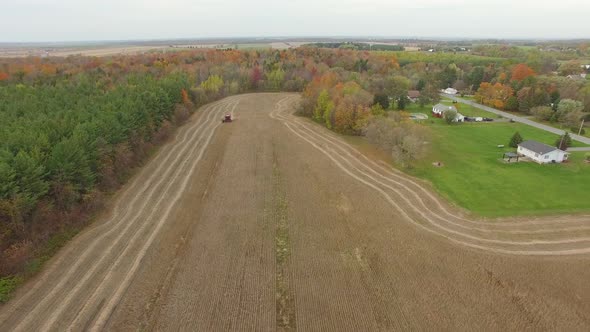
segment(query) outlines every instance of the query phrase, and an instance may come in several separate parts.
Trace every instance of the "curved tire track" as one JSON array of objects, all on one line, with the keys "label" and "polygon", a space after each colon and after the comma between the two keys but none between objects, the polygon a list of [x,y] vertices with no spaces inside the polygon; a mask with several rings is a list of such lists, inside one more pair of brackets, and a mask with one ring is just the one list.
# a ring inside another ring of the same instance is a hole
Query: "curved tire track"
[{"label": "curved tire track", "polygon": [[421,228],[458,244],[476,249],[506,254],[525,255],[563,255],[584,254],[590,252],[589,221],[586,216],[567,216],[559,218],[533,218],[507,222],[490,222],[474,220],[451,211],[437,198],[424,187],[397,171],[387,169],[381,165],[370,160],[352,147],[324,129],[296,118],[290,114],[286,114],[289,104],[295,101],[296,97],[286,97],[278,103],[276,108],[271,112],[270,116],[282,122],[294,134],[313,146],[333,161],[339,168],[352,177],[377,191],[409,221]]}]

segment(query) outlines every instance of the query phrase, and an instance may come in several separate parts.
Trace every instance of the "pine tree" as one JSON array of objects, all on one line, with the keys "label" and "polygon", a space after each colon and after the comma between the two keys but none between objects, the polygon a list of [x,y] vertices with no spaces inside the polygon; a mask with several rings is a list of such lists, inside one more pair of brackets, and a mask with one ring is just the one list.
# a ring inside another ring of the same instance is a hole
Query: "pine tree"
[{"label": "pine tree", "polygon": [[515,133],[512,137],[509,144],[510,147],[517,148],[519,144],[523,142],[523,138],[522,137],[519,133],[520,132],[515,132]]},{"label": "pine tree", "polygon": [[426,84],[426,82],[422,79],[420,79],[417,84],[416,86],[416,90],[421,91],[425,88]]},{"label": "pine tree", "polygon": [[571,145],[572,144],[572,140],[569,134],[569,133],[566,132],[565,135],[561,136],[556,140],[555,145],[558,148],[564,151],[568,149]]}]

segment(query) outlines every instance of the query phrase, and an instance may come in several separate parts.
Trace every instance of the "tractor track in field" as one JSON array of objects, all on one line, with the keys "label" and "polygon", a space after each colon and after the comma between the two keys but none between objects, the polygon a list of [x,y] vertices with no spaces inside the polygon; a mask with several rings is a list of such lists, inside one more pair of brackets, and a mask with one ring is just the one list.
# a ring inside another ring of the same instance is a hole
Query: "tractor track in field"
[{"label": "tractor track in field", "polygon": [[[446,203],[420,181],[379,161],[368,158],[337,135],[311,121],[292,115],[300,96],[270,93],[233,96],[202,107],[113,199],[111,211],[73,239],[47,265],[41,273],[18,290],[12,300],[0,308],[0,331],[82,331],[177,330],[181,331],[278,330],[489,330],[588,330],[590,326],[590,269],[590,219],[589,215],[479,220]],[[235,116],[234,123],[221,124],[221,117],[228,112]]]},{"label": "tractor track in field", "polygon": [[[133,276],[138,265],[182,191],[187,180],[202,156],[220,121],[221,114],[231,111],[237,106],[238,98],[231,98],[206,106],[200,116],[205,119],[184,126],[179,132],[169,150],[166,145],[162,149],[166,151],[157,155],[134,179],[118,200],[109,219],[88,230],[74,241],[78,246],[71,245],[44,271],[30,290],[4,307],[0,316],[0,322],[3,326],[11,320],[11,315],[23,307],[28,307],[29,314],[10,328],[15,331],[27,331],[39,325],[48,330],[61,329],[65,311],[77,306],[76,315],[70,323],[72,328],[87,326],[89,322],[85,321],[88,317],[97,317],[92,329],[100,329],[108,318],[118,300]],[[115,293],[105,302],[105,283],[121,276],[114,276],[115,269],[125,269],[120,265],[130,257],[134,257],[125,278],[119,282]],[[60,275],[52,281],[56,283],[50,288],[44,287],[54,272]],[[176,193],[175,199],[171,200],[166,196],[171,193]],[[74,300],[82,296],[85,302],[81,303]],[[89,298],[88,288],[95,289]],[[70,258],[79,255],[71,265]],[[142,246],[137,246],[145,239],[141,237],[147,237]],[[162,210],[166,211],[163,216],[159,214]]]}]

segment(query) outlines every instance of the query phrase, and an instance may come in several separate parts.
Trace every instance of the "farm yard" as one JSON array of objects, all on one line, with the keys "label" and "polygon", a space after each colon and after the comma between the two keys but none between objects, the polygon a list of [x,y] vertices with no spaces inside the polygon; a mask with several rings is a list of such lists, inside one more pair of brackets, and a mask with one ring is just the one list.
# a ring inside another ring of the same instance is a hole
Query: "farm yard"
[{"label": "farm yard", "polygon": [[[291,115],[300,97],[294,94],[252,94],[232,97],[206,106],[181,128],[177,137],[159,152],[118,198],[115,206],[127,206],[126,214],[139,216],[126,224],[117,212],[88,229],[56,256],[40,276],[16,293],[13,301],[0,308],[0,321],[7,329],[81,329],[89,325],[110,330],[296,330],[351,330],[478,329],[519,330],[529,327],[536,329],[586,329],[590,324],[590,293],[581,291],[590,277],[585,256],[553,257],[587,252],[583,218],[574,217],[522,219],[518,222],[494,223],[471,219],[431,194],[418,182],[400,172],[383,167],[316,123]],[[222,125],[219,119],[227,112],[235,113],[235,122]],[[469,125],[446,128],[476,128]],[[154,209],[141,209],[148,203]],[[139,194],[144,201],[133,200]]]},{"label": "farm yard", "polygon": [[[451,99],[443,98],[440,102],[441,104],[450,106],[452,105],[456,107],[458,112],[468,117],[487,117],[492,118],[496,121],[503,121],[495,115],[467,104],[457,103],[453,103]],[[417,103],[409,103],[406,107],[405,111],[413,113],[422,113],[426,114],[436,123],[443,123],[444,120],[435,118],[431,116],[432,110],[433,105],[429,104],[422,107]]]},{"label": "farm yard", "polygon": [[[421,107],[416,103],[410,103],[405,111],[429,114],[428,120],[419,120],[430,128],[434,136],[428,155],[411,169],[407,170],[410,174],[428,180],[440,194],[461,207],[478,215],[488,217],[498,217],[568,213],[578,213],[590,211],[585,193],[590,189],[590,164],[584,162],[585,152],[572,152],[568,163],[557,165],[540,165],[528,162],[507,165],[502,162],[502,153],[516,150],[508,145],[510,138],[515,132],[519,132],[526,140],[535,140],[553,146],[558,136],[520,123],[511,123],[491,113],[463,103],[453,103],[449,98],[442,98],[441,104],[455,106],[462,115],[473,117],[491,117],[494,122],[449,124],[442,119],[431,116],[432,104]],[[587,147],[583,143],[572,141],[572,147]],[[432,162],[440,162],[444,167],[433,167]],[[384,157],[390,162],[390,157]]]},{"label": "farm yard", "polygon": [[[518,131],[526,140],[530,139],[553,145],[558,136],[522,124],[505,122],[499,123],[476,124],[466,123],[451,126],[439,122],[429,125],[434,134],[430,155],[419,163],[409,172],[414,175],[426,179],[432,183],[438,192],[460,206],[482,216],[493,217],[516,215],[531,215],[581,212],[589,210],[586,194],[590,188],[590,165],[583,162],[584,152],[571,153],[569,163],[557,165],[540,165],[533,163],[503,164],[501,160],[503,153],[516,150],[508,146],[509,138]],[[434,161],[444,162],[445,167],[435,168],[430,164]],[[582,143],[574,142],[574,146],[582,146]],[[505,148],[497,148],[502,144]]]}]

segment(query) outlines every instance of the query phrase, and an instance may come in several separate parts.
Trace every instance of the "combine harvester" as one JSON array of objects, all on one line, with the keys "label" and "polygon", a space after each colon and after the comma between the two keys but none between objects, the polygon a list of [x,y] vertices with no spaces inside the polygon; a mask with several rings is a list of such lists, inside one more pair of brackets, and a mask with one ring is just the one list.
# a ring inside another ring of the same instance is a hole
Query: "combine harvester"
[{"label": "combine harvester", "polygon": [[222,123],[231,122],[233,121],[231,115],[232,114],[225,114],[224,118],[222,119]]}]

